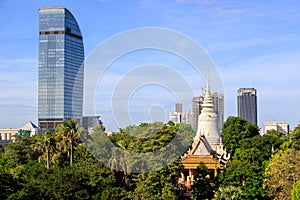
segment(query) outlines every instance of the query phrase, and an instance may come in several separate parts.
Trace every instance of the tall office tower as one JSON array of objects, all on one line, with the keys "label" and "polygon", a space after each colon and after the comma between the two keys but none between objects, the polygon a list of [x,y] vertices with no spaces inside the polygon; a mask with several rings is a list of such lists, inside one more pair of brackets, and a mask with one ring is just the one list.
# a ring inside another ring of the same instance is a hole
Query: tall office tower
[{"label": "tall office tower", "polygon": [[218,118],[218,129],[220,132],[223,122],[224,124],[224,96],[223,94],[219,94],[215,92],[212,96],[212,98],[214,106],[213,109],[214,107],[214,112],[217,114]]},{"label": "tall office tower", "polygon": [[83,98],[83,81],[84,69],[83,65],[84,59],[84,50],[82,36],[78,24],[70,11],[63,7],[47,7],[39,9],[39,58],[38,99],[38,125],[41,130],[51,129],[54,130],[57,124],[68,118],[75,118],[81,120],[82,116]]},{"label": "tall office tower", "polygon": [[191,120],[191,125],[193,129],[197,129],[198,127],[198,119],[201,112],[203,102],[204,98],[201,96],[199,97],[193,97],[192,102]]},{"label": "tall office tower", "polygon": [[175,106],[175,112],[181,113],[182,111],[182,103],[176,103]]},{"label": "tall office tower", "polygon": [[254,124],[257,125],[257,93],[256,89],[252,88],[239,88],[237,94],[237,102],[238,116],[241,117]]}]

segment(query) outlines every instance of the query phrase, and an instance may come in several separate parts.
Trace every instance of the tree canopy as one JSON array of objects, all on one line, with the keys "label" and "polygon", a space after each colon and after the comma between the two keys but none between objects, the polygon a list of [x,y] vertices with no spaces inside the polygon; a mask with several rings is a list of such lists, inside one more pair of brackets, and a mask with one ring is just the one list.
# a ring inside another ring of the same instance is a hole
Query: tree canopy
[{"label": "tree canopy", "polygon": [[222,127],[222,133],[221,135],[223,139],[225,144],[225,148],[230,152],[234,152],[237,148],[241,147],[244,141],[257,135],[259,135],[259,130],[257,126],[249,122],[242,118],[238,117],[229,117],[224,123]]},{"label": "tree canopy", "polygon": [[[195,133],[189,125],[169,123],[143,123],[137,126],[128,126],[115,133],[108,136],[103,126],[95,127],[92,133],[88,134],[79,127],[79,122],[73,119],[66,121],[57,127],[55,132],[46,132],[42,135],[38,135],[31,137],[25,135],[16,137],[16,141],[2,146],[0,153],[0,199],[138,199],[190,199],[187,197],[183,197],[177,181],[179,176],[183,169],[180,159],[181,153],[185,152]],[[291,134],[289,139],[279,132],[273,130],[262,136],[258,134],[258,127],[238,117],[229,117],[222,129],[222,135],[227,149],[231,152],[232,156],[223,172],[218,174],[217,180],[213,180],[208,177],[207,167],[202,164],[198,166],[194,184],[192,188],[192,199],[250,199],[268,200],[273,199],[299,199],[300,163],[300,153],[299,144],[300,126],[299,124]],[[144,153],[150,153],[147,159],[141,160],[127,157],[120,153],[121,149],[123,152]],[[165,167],[150,171],[151,164],[158,160]],[[104,139],[115,147],[109,148],[98,145]],[[167,152],[160,155],[151,153],[164,148],[169,148]],[[108,163],[100,162],[102,159],[96,159],[98,154],[108,159]],[[180,155],[173,161],[168,163],[169,156]],[[88,147],[82,141],[90,141]],[[139,174],[131,169],[138,169]]]},{"label": "tree canopy", "polygon": [[[21,136],[17,138],[16,142],[9,143],[6,147],[6,151],[0,152],[0,165],[1,199],[146,199],[177,199],[179,190],[177,186],[178,174],[182,171],[182,166],[178,157],[170,164],[157,171],[146,172],[138,174],[131,173],[125,170],[120,171],[113,167],[107,166],[100,162],[90,153],[85,144],[81,142],[80,135],[85,139],[89,137],[79,126],[78,121],[72,119],[68,119],[58,126],[54,133],[47,131],[42,135],[38,135],[31,137],[25,136]],[[162,128],[157,131],[152,130],[157,126],[151,124],[144,123],[136,128],[130,126],[120,130],[120,132],[107,137],[110,141],[118,147],[130,152],[151,152],[164,147],[179,134],[180,125],[171,124],[167,125],[161,124]],[[93,129],[97,132],[102,131],[104,134],[105,129],[102,125]],[[120,164],[124,158],[120,160],[114,160],[117,164],[124,167],[128,164]],[[135,131],[131,132],[135,134],[128,134],[129,129]],[[181,126],[189,129],[185,124]]]}]

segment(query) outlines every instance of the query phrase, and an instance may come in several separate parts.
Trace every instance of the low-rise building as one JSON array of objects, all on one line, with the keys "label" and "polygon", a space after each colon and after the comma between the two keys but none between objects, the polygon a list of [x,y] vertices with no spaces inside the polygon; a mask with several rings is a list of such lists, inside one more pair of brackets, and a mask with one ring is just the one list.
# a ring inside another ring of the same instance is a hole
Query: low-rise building
[{"label": "low-rise building", "polygon": [[268,131],[273,130],[275,130],[282,133],[287,136],[289,135],[289,124],[286,122],[266,122],[264,123],[265,129],[265,135]]},{"label": "low-rise building", "polygon": [[36,134],[37,134],[38,129],[39,128],[30,121],[28,123],[21,128],[12,128],[0,129],[0,144],[7,143],[14,140],[14,138],[18,135],[28,134],[28,136],[32,136]]}]

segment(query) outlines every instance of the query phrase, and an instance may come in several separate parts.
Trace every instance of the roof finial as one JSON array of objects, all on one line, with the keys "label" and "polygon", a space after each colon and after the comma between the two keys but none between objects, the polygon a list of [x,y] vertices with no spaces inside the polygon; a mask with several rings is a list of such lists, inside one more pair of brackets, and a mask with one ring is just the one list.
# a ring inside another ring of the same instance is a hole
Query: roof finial
[{"label": "roof finial", "polygon": [[210,75],[208,70],[207,81],[207,90],[210,94]]}]

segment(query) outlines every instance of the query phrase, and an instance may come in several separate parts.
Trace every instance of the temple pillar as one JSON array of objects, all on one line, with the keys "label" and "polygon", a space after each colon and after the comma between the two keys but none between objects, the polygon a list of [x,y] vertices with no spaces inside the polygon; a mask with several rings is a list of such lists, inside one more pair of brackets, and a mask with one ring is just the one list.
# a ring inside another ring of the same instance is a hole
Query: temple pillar
[{"label": "temple pillar", "polygon": [[217,163],[215,163],[214,170],[214,177],[216,177],[218,172],[217,171]]}]

